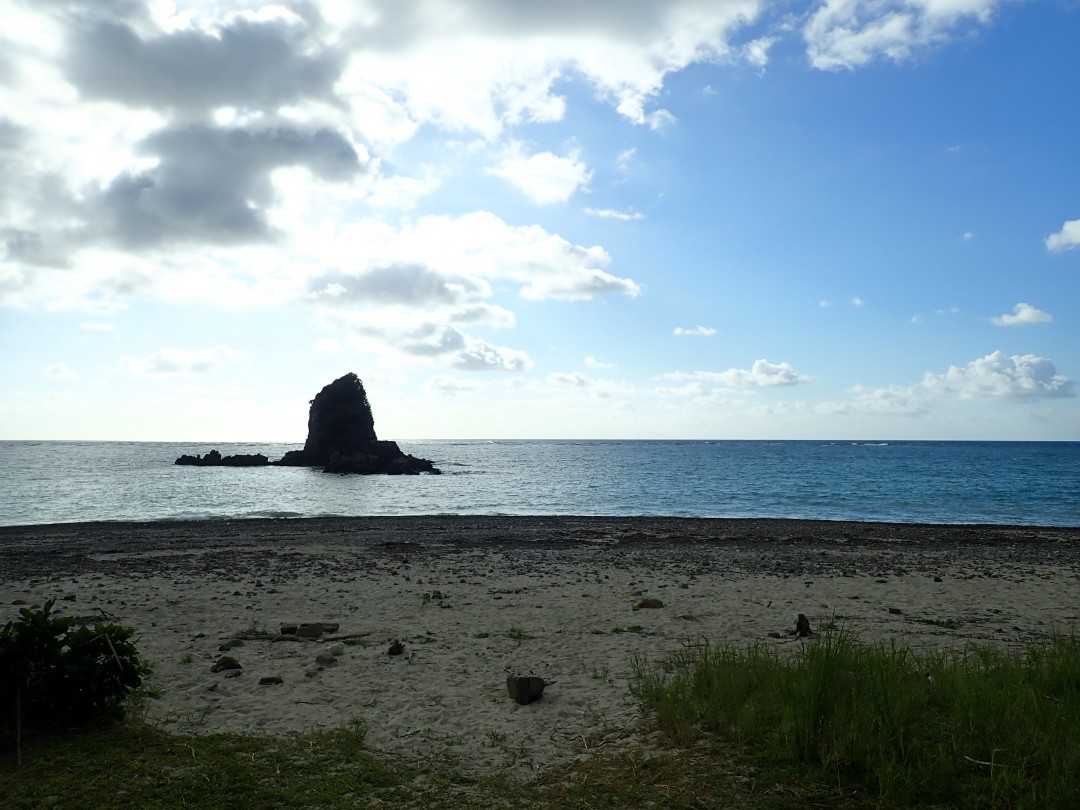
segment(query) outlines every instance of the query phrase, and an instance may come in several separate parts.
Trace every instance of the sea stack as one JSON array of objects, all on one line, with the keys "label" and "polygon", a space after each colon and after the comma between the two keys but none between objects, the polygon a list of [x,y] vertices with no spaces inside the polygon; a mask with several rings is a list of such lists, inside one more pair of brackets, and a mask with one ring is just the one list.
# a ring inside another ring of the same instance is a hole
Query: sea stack
[{"label": "sea stack", "polygon": [[394,441],[379,441],[375,431],[372,410],[361,380],[355,373],[349,373],[325,386],[311,402],[309,414],[307,439],[303,450],[289,452],[275,464],[287,466],[322,466],[329,472],[372,474],[401,474],[438,473],[432,462],[403,453]]},{"label": "sea stack", "polygon": [[[375,431],[372,410],[361,380],[355,373],[349,373],[325,386],[310,403],[307,438],[303,450],[289,451],[282,459],[269,463],[280,466],[321,466],[328,472],[370,474],[440,474],[432,462],[403,453],[394,441],[379,441]],[[257,466],[253,464],[229,463],[237,457],[222,457],[214,450],[203,457],[182,456],[175,464],[205,466]],[[259,456],[265,465],[265,457]]]}]

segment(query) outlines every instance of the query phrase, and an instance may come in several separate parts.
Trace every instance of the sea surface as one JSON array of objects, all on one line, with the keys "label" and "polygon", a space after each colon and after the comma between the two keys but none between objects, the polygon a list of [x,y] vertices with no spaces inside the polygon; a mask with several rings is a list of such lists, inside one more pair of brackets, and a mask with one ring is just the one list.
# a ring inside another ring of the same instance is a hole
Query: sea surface
[{"label": "sea surface", "polygon": [[435,461],[442,476],[342,476],[307,468],[206,468],[173,466],[178,455],[218,449],[223,455],[261,452],[274,459],[301,445],[0,441],[0,525],[116,520],[233,519],[271,517],[463,514],[730,517],[764,517],[870,521],[1080,526],[1080,443],[829,441],[461,441],[398,442],[405,452]]}]

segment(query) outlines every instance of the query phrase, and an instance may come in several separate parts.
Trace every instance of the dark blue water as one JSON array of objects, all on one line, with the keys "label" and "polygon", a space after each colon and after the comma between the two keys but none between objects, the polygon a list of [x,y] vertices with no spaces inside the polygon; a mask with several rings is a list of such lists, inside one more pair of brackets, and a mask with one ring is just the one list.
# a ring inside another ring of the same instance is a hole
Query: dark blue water
[{"label": "dark blue water", "polygon": [[285,516],[452,514],[556,514],[630,516],[769,517],[920,522],[1080,526],[1080,443],[939,442],[573,441],[442,441],[401,443],[404,451],[436,461],[443,476],[390,477],[336,476],[305,468],[178,468],[171,463],[179,454],[219,449],[223,454],[263,452],[274,459],[298,445],[50,442],[0,442],[0,525],[101,520],[151,520]]}]

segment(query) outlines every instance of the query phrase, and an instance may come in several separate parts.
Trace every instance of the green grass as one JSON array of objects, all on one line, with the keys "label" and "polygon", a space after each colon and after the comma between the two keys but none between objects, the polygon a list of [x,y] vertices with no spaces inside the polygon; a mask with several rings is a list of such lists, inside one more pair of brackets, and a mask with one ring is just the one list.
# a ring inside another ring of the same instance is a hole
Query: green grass
[{"label": "green grass", "polygon": [[1080,748],[1075,742],[1080,731],[1080,642],[1075,638],[1056,638],[1015,655],[984,647],[961,653],[918,654],[897,645],[862,646],[843,631],[825,634],[786,659],[773,648],[760,645],[741,650],[704,644],[686,648],[658,667],[637,660],[634,693],[655,712],[660,726],[678,743],[687,746],[703,736],[730,746],[751,759],[790,774],[804,768],[833,784],[837,796],[868,796],[883,806],[918,806],[1070,808],[1080,806]]}]

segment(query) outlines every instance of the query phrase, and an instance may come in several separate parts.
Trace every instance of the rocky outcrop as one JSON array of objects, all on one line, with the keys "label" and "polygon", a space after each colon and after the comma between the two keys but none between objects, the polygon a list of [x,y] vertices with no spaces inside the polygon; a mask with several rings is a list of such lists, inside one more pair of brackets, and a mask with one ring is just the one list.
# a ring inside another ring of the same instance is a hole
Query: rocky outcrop
[{"label": "rocky outcrop", "polygon": [[290,451],[278,461],[271,462],[263,455],[240,455],[223,457],[215,449],[204,456],[183,455],[174,462],[179,465],[202,466],[263,466],[269,464],[284,466],[319,466],[328,472],[396,475],[425,473],[440,474],[432,462],[403,453],[394,441],[379,441],[375,432],[372,410],[361,380],[355,373],[349,373],[324,387],[310,403],[307,438],[303,450]]},{"label": "rocky outcrop", "polygon": [[240,467],[263,466],[269,465],[270,461],[267,456],[260,454],[240,454],[222,457],[218,450],[212,450],[204,456],[196,455],[183,455],[174,461],[175,465],[196,466],[221,466]]}]

